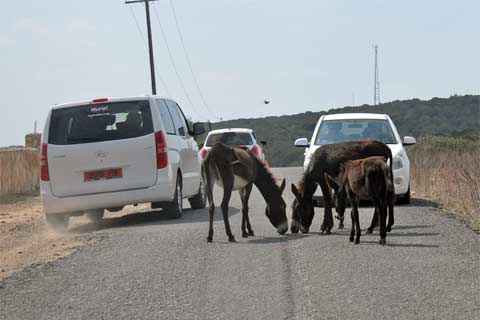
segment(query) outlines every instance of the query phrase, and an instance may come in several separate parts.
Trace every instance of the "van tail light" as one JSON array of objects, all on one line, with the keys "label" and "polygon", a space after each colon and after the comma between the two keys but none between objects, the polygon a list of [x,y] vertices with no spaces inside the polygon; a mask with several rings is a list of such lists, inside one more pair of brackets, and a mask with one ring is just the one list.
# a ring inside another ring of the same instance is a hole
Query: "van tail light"
[{"label": "van tail light", "polygon": [[208,154],[208,150],[204,148],[203,147],[200,151],[200,155],[202,159],[205,159]]},{"label": "van tail light", "polygon": [[49,174],[48,165],[47,150],[48,144],[46,143],[42,143],[41,147],[40,166],[40,175],[41,181],[49,181]]},{"label": "van tail light", "polygon": [[254,145],[251,150],[257,157],[259,156],[259,152],[258,147],[257,145]]},{"label": "van tail light", "polygon": [[156,154],[157,160],[157,169],[161,169],[165,168],[168,164],[167,146],[166,143],[165,137],[162,131],[161,130],[156,132],[155,133]]}]

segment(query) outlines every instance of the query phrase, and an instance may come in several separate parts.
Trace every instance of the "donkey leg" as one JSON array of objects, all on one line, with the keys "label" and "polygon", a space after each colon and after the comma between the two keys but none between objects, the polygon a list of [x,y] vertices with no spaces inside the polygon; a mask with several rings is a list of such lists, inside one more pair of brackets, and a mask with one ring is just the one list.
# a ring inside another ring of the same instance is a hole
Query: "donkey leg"
[{"label": "donkey leg", "polygon": [[376,207],[375,206],[373,217],[370,226],[367,228],[366,233],[369,234],[373,233],[374,228],[378,225],[379,217],[378,212]]},{"label": "donkey leg", "polygon": [[352,242],[354,241],[355,229],[355,219],[353,209],[352,207],[351,214],[351,219],[352,223],[351,224],[351,230],[350,234],[349,241]]},{"label": "donkey leg", "polygon": [[386,232],[390,232],[394,223],[394,211],[395,195],[393,191],[389,191],[388,194],[387,203],[388,201],[388,223],[386,227]]},{"label": "donkey leg", "polygon": [[230,200],[233,187],[233,177],[232,175],[232,179],[224,179],[223,183],[224,185],[224,193],[221,205],[224,221],[226,232],[227,235],[230,242],[235,242],[235,239],[231,231],[230,225],[229,222],[228,209],[228,205]]},{"label": "donkey leg", "polygon": [[358,204],[359,206],[358,200],[354,200],[352,204],[353,208],[353,211],[355,219],[355,223],[356,235],[354,244],[359,244],[360,242],[361,233],[359,217]]},{"label": "donkey leg", "polygon": [[207,238],[207,242],[212,242],[213,238],[213,224],[214,210],[215,206],[213,198],[213,190],[214,182],[212,176],[210,175],[210,171],[207,163],[204,163],[204,168],[203,172],[206,182],[206,192],[207,198],[209,205],[209,229]]},{"label": "donkey leg", "polygon": [[213,225],[214,209],[214,205],[212,201],[209,206],[209,231],[208,233],[207,242],[212,242],[213,238]]},{"label": "donkey leg", "polygon": [[248,210],[248,208],[245,203],[244,198],[245,189],[240,189],[239,192],[242,204],[242,221],[241,226],[242,236],[243,238],[247,238],[248,236],[248,234],[246,230],[246,217]]},{"label": "donkey leg", "polygon": [[386,225],[387,211],[387,207],[386,203],[381,203],[380,206],[379,210],[380,214],[380,239],[379,244],[384,245],[386,244]]},{"label": "donkey leg", "polygon": [[253,185],[253,183],[251,183],[245,187],[244,198],[244,206],[246,209],[246,224],[249,236],[255,236],[254,232],[251,226],[249,218],[249,210],[248,203],[251,192]]},{"label": "donkey leg", "polygon": [[333,224],[332,206],[333,208],[332,200],[331,191],[329,186],[323,175],[320,175],[319,183],[321,188],[324,200],[324,215],[323,222],[321,226],[321,233],[330,234],[334,223]]}]

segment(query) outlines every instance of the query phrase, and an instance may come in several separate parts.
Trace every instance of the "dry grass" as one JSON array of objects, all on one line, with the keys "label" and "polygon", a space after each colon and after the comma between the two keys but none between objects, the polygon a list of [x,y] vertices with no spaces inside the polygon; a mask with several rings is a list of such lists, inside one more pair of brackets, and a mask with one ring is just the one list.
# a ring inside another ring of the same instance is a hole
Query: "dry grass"
[{"label": "dry grass", "polygon": [[30,133],[26,135],[25,136],[25,146],[27,147],[36,148],[40,148],[41,140],[41,134],[39,133]]},{"label": "dry grass", "polygon": [[424,197],[431,199],[455,214],[459,218],[464,221],[474,229],[480,230],[480,142],[479,138],[445,137],[427,137],[420,140],[418,144],[411,149],[410,154],[412,169],[412,190]]},{"label": "dry grass", "polygon": [[11,194],[26,194],[36,192],[39,187],[39,150],[31,148],[13,148],[9,149],[4,149],[0,150],[0,197]]}]

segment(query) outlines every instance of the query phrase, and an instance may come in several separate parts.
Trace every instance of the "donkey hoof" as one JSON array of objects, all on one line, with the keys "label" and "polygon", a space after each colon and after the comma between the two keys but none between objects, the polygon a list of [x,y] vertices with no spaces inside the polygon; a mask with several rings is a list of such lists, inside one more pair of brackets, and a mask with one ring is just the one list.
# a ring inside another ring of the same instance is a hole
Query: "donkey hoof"
[{"label": "donkey hoof", "polygon": [[207,237],[207,242],[211,243],[213,239],[211,238],[213,237]]},{"label": "donkey hoof", "polygon": [[249,235],[246,233],[242,233],[242,238],[248,238]]},{"label": "donkey hoof", "polygon": [[248,234],[248,236],[255,236],[255,235],[253,231],[249,231]]},{"label": "donkey hoof", "polygon": [[338,227],[338,229],[343,229],[344,228],[344,224],[342,223],[340,223]]},{"label": "donkey hoof", "polygon": [[367,234],[372,234],[373,233],[373,229],[371,228],[367,228],[366,231]]},{"label": "donkey hoof", "polygon": [[391,232],[392,228],[391,226],[387,226],[386,228],[386,232]]},{"label": "donkey hoof", "polygon": [[350,237],[349,240],[351,242],[355,241],[354,240],[354,237]]},{"label": "donkey hoof", "polygon": [[386,239],[380,239],[379,244],[382,245],[386,245]]},{"label": "donkey hoof", "polygon": [[360,240],[358,239],[356,239],[354,243],[356,245],[360,244]]},{"label": "donkey hoof", "polygon": [[232,236],[233,237],[229,237],[228,241],[231,242],[236,242],[235,238]]}]

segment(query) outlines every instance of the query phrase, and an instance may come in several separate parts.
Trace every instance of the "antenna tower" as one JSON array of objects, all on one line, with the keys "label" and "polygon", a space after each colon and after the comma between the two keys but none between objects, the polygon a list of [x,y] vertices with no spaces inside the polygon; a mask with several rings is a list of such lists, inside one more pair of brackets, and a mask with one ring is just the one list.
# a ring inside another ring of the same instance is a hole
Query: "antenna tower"
[{"label": "antenna tower", "polygon": [[375,52],[375,56],[374,75],[374,105],[378,105],[381,103],[380,100],[380,86],[379,81],[378,62],[378,45],[374,45],[373,47]]}]

